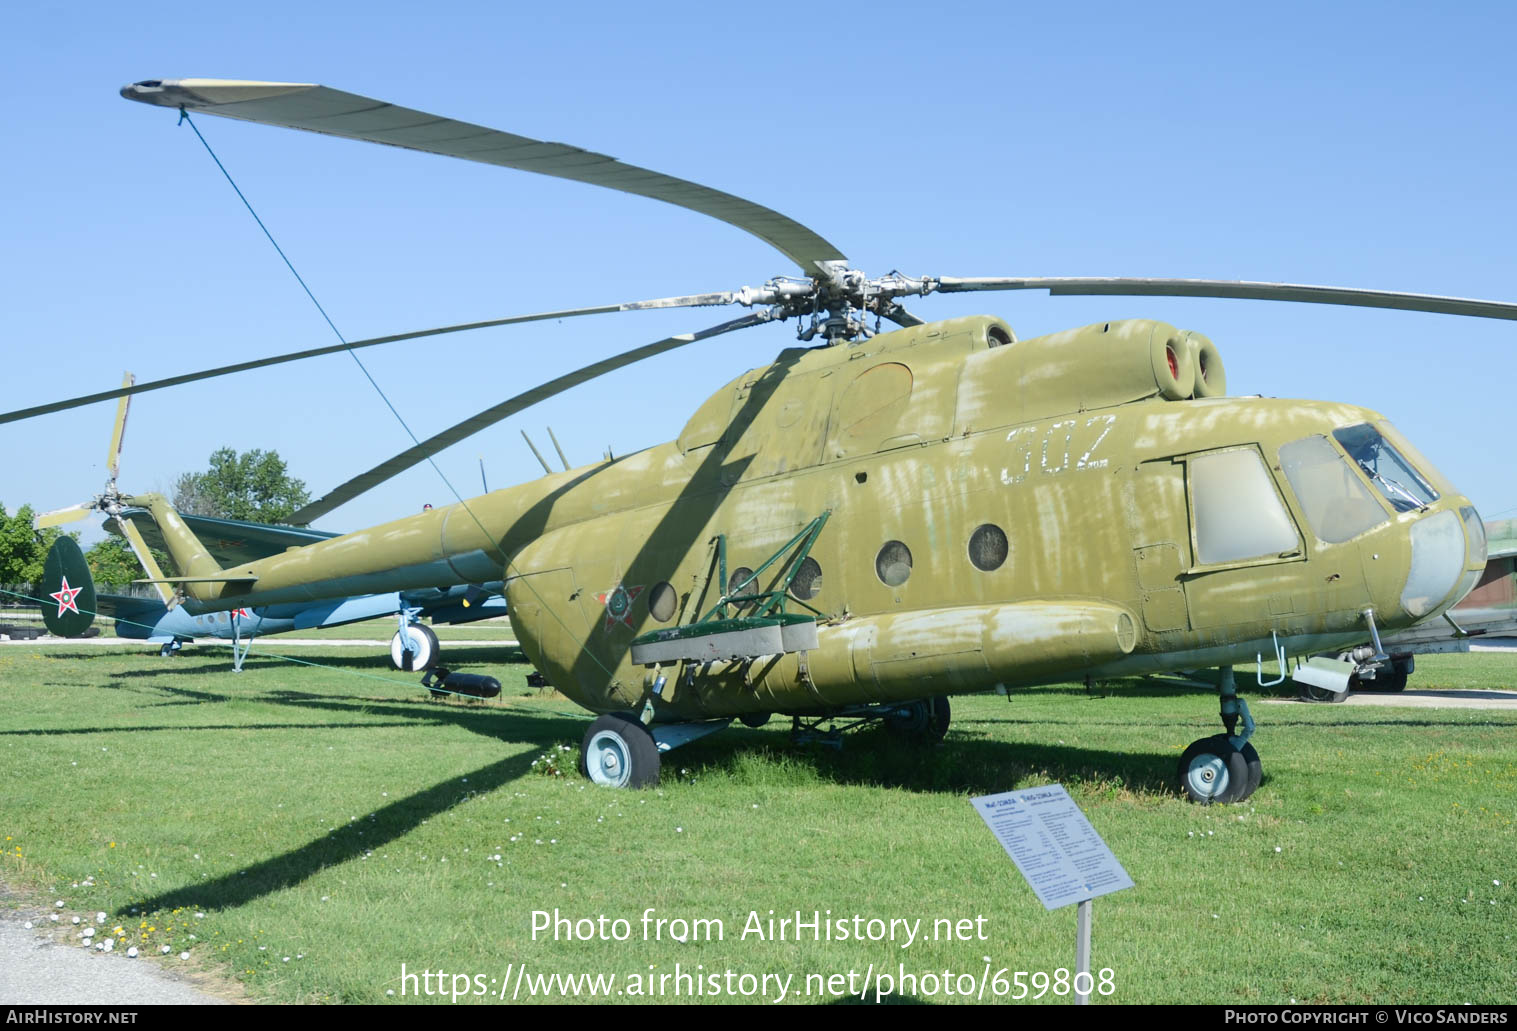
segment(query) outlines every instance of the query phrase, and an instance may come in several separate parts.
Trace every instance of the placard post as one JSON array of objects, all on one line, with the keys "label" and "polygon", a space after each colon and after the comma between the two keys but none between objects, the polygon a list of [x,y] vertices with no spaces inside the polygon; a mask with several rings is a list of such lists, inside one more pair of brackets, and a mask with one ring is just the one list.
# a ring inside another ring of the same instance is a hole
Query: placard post
[{"label": "placard post", "polygon": [[1091,986],[1091,959],[1092,900],[1086,899],[1077,905],[1077,935],[1075,987],[1075,1001],[1077,1005],[1089,1005],[1089,991],[1080,991],[1080,974],[1086,974],[1087,980],[1083,983]]}]

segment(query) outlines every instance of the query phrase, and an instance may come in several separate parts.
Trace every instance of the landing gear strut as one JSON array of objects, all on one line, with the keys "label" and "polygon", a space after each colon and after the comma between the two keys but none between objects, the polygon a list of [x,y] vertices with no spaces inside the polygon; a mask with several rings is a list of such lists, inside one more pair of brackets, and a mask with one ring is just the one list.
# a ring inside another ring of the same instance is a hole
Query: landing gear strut
[{"label": "landing gear strut", "polygon": [[[1249,741],[1254,731],[1254,724],[1245,701],[1238,696],[1231,666],[1222,668],[1220,714],[1226,733],[1197,740],[1186,749],[1177,766],[1177,786],[1190,800],[1204,804],[1240,802],[1251,796],[1260,784],[1262,777],[1262,766],[1258,753]],[[1243,721],[1243,734],[1236,734],[1239,719]]]},{"label": "landing gear strut", "polygon": [[942,740],[949,726],[951,715],[949,700],[945,695],[911,702],[848,706],[828,715],[816,717],[792,717],[791,742],[796,745],[817,743],[841,750],[843,733],[881,723],[889,733],[903,740],[919,745],[933,745]]}]

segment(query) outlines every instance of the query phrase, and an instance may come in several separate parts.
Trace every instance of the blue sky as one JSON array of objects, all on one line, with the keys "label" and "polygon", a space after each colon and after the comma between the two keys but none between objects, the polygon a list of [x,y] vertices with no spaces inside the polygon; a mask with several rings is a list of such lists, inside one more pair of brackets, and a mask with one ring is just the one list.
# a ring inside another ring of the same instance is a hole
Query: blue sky
[{"label": "blue sky", "polygon": [[[116,385],[123,368],[147,378],[330,342],[329,332],[195,139],[171,112],[122,101],[116,90],[131,80],[195,76],[317,82],[431,112],[578,145],[748,197],[812,226],[869,274],[1194,276],[1317,283],[1517,300],[1512,199],[1513,7],[1472,4],[1450,14],[1410,5],[912,5],[270,4],[203,7],[104,4],[28,5],[10,13],[3,184],[5,409]],[[768,246],[726,225],[655,202],[523,173],[202,116],[197,122],[343,332],[351,338],[517,313],[738,287],[796,271]],[[987,311],[1005,316],[1023,337],[1110,318],[1148,316],[1209,334],[1223,350],[1231,392],[1352,401],[1384,411],[1491,517],[1517,510],[1507,379],[1517,327],[1511,322],[1279,303],[1008,294],[918,299],[911,308],[927,319]],[[122,482],[127,490],[164,489],[220,446],[276,448],[316,495],[410,443],[347,355],[138,397],[128,430]],[[539,472],[518,433],[552,426],[576,464],[670,440],[709,392],[792,342],[791,325],[720,337],[576,389],[445,452],[438,461],[466,497],[478,493],[480,456],[495,487]],[[364,359],[418,434],[427,435],[532,385],[616,351],[735,316],[736,310],[611,315],[370,349]],[[102,486],[112,407],[101,405],[1,427],[0,503],[54,508],[86,499]],[[430,467],[421,466],[329,515],[320,525],[349,530],[452,499]]]}]

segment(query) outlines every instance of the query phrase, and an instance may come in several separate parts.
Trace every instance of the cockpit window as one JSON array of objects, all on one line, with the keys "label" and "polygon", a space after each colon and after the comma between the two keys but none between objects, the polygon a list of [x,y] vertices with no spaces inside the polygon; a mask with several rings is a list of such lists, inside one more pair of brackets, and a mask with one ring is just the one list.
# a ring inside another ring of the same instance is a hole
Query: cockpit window
[{"label": "cockpit window", "polygon": [[1366,423],[1333,430],[1334,437],[1382,495],[1388,500],[1396,511],[1401,512],[1424,508],[1439,498],[1439,494],[1392,444],[1375,428]]},{"label": "cockpit window", "polygon": [[1257,451],[1250,449],[1239,449],[1200,455],[1189,462],[1198,562],[1203,565],[1234,562],[1290,553],[1299,547],[1297,534]]},{"label": "cockpit window", "polygon": [[1327,543],[1343,543],[1389,520],[1386,512],[1347,462],[1324,436],[1316,435],[1286,444],[1280,448],[1281,467],[1295,493],[1308,523],[1318,538]]}]

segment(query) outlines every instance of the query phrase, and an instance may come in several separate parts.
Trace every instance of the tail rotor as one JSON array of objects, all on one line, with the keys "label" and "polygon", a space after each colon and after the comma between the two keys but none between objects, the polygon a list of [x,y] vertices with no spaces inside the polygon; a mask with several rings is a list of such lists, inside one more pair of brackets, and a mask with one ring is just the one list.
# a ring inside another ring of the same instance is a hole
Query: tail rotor
[{"label": "tail rotor", "polygon": [[[127,502],[119,490],[118,481],[121,454],[124,444],[124,433],[132,395],[125,394],[120,397],[107,457],[108,480],[104,492],[87,502],[42,514],[34,519],[34,528],[39,529],[64,525],[84,519],[97,512],[110,516],[118,532],[126,539],[139,563],[150,579],[161,580],[163,575],[140,531],[122,514]],[[88,578],[88,568],[72,539],[66,540],[80,556],[77,566],[68,561],[70,584],[79,582],[76,570],[83,570],[84,578]],[[172,591],[163,583],[153,584],[161,599],[171,607],[174,603]],[[135,385],[135,375],[126,371],[122,384],[123,390]],[[60,603],[55,618],[61,620],[74,616]],[[75,636],[89,626],[87,622],[72,634],[62,632],[61,636]],[[95,606],[92,583],[89,587],[91,609]],[[60,539],[49,556],[50,564],[58,546],[66,539]],[[57,587],[50,578],[49,588]]]}]

